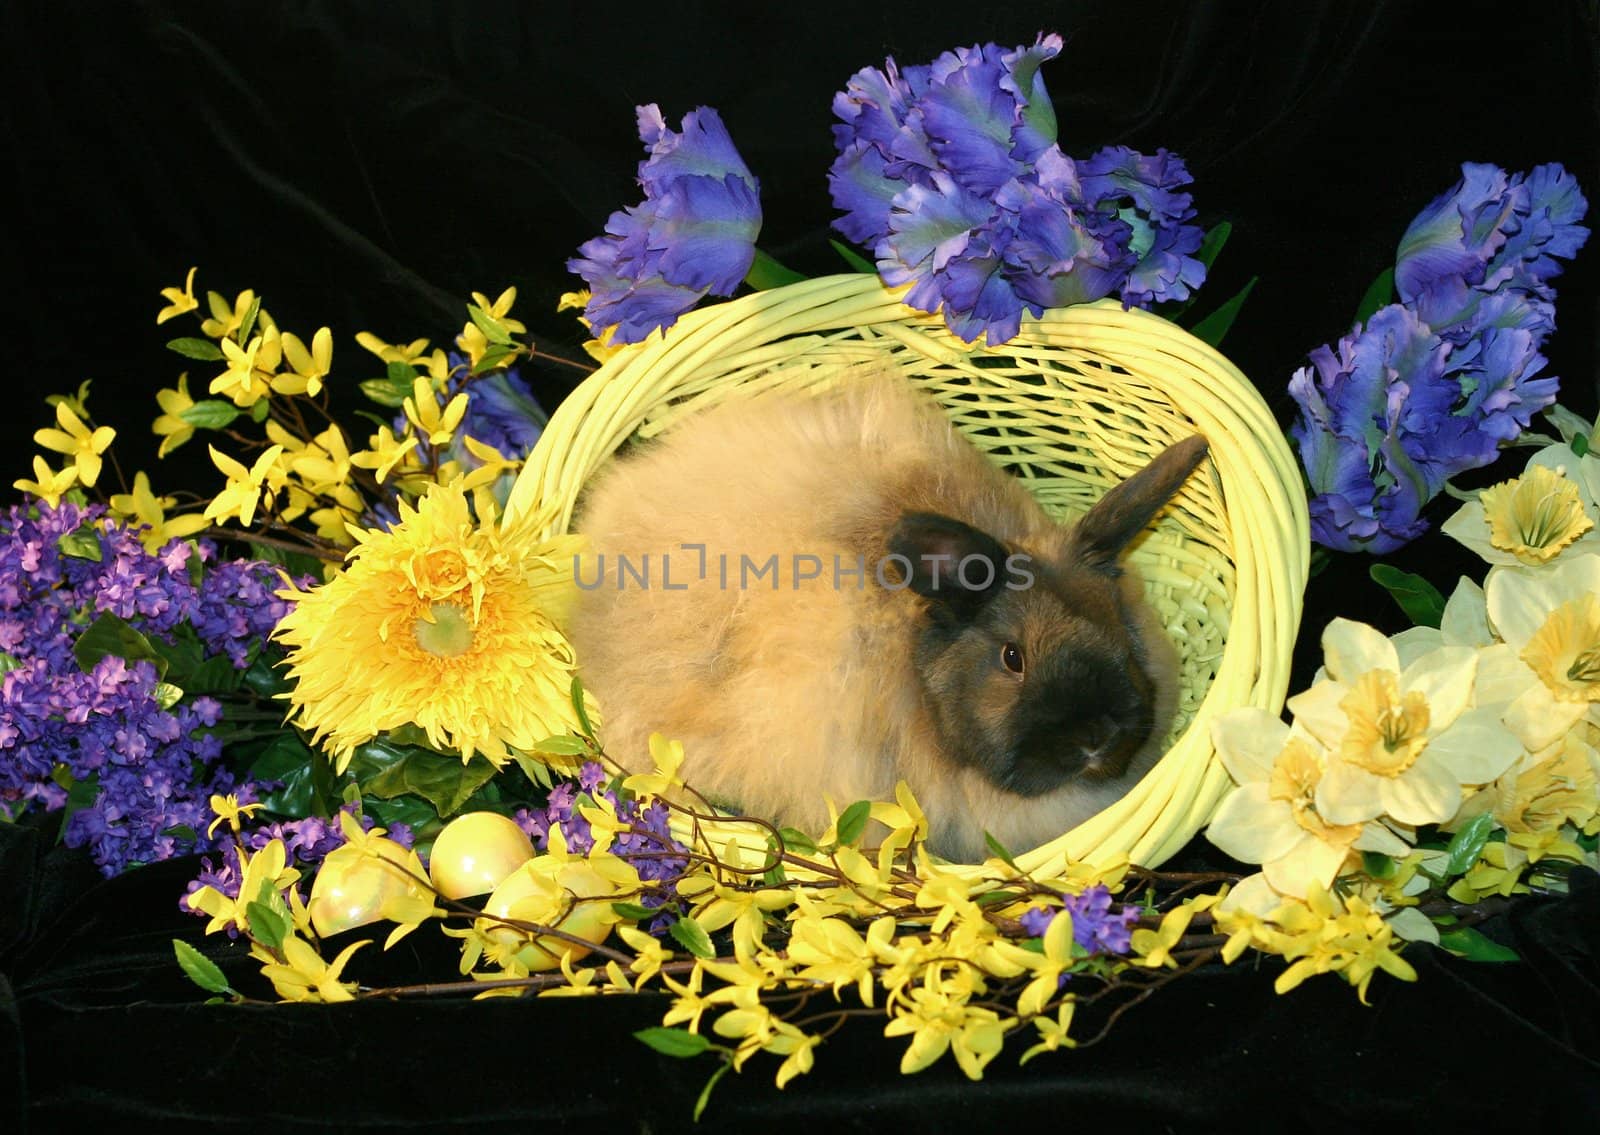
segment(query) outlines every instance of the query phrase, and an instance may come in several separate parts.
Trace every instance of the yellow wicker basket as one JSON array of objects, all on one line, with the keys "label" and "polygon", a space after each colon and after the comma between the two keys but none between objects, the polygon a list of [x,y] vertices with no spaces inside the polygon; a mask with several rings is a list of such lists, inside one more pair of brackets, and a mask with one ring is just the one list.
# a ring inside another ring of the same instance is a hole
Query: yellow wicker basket
[{"label": "yellow wicker basket", "polygon": [[[1183,659],[1183,692],[1172,744],[1159,764],[1121,801],[1044,846],[1016,855],[1024,870],[1060,865],[1062,855],[1095,863],[1122,854],[1153,867],[1181,848],[1207,821],[1230,783],[1209,739],[1214,715],[1243,705],[1282,708],[1307,572],[1309,541],[1305,495],[1287,442],[1259,394],[1224,356],[1168,321],[1109,301],[1049,311],[1000,348],[962,343],[935,317],[906,307],[872,275],[852,274],[808,280],[695,310],[665,333],[615,355],[560,404],[519,477],[507,507],[508,518],[531,517],[546,536],[565,532],[586,480],[628,439],[651,435],[737,391],[815,385],[846,366],[890,356],[913,382],[939,402],[965,436],[1024,481],[1049,514],[1068,520],[1174,440],[1198,431],[1210,441],[1210,458],[1129,554]],[[763,846],[746,825],[730,824],[728,834]]]}]

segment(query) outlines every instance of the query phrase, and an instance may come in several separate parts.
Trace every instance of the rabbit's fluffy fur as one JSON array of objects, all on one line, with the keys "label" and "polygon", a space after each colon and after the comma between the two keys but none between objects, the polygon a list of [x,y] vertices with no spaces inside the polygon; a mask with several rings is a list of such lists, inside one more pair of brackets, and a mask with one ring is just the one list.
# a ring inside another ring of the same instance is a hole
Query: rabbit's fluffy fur
[{"label": "rabbit's fluffy fur", "polygon": [[[817,834],[827,823],[825,792],[841,809],[853,801],[892,799],[896,781],[904,778],[931,821],[930,849],[955,860],[983,858],[985,830],[1014,851],[1033,847],[1064,832],[1121,796],[1158,758],[1177,698],[1177,657],[1133,577],[1113,561],[1204,455],[1200,438],[1158,489],[1125,506],[1092,538],[1049,520],[1020,483],[987,460],[903,376],[854,376],[821,396],[767,395],[741,399],[691,416],[677,428],[612,462],[580,502],[576,526],[589,540],[571,631],[582,675],[603,710],[606,750],[628,767],[641,767],[652,731],[684,742],[684,780],[716,802]],[[970,550],[967,540],[989,536],[1007,553],[1029,556],[1035,587],[960,593],[956,608],[889,565],[881,582],[876,567],[891,550],[926,549],[929,530],[936,546]],[[1123,751],[1056,720],[1063,698],[1081,707],[1127,702]],[[1027,679],[999,663],[1027,654]]]}]

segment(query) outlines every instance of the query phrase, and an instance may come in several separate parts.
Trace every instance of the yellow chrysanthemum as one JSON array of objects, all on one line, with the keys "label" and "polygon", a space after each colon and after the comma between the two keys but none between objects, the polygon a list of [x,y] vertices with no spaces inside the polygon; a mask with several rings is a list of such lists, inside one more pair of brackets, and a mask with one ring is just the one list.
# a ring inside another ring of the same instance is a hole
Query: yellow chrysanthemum
[{"label": "yellow chrysanthemum", "polygon": [[292,716],[335,754],[341,771],[358,745],[384,731],[412,723],[424,730],[433,745],[460,751],[465,761],[479,752],[495,763],[577,725],[569,696],[574,653],[560,625],[570,598],[575,537],[532,542],[524,530],[505,531],[475,524],[460,486],[437,486],[413,508],[401,503],[401,521],[388,531],[362,532],[342,571],[325,585],[297,594],[295,610],[280,623],[276,636],[290,647]]}]

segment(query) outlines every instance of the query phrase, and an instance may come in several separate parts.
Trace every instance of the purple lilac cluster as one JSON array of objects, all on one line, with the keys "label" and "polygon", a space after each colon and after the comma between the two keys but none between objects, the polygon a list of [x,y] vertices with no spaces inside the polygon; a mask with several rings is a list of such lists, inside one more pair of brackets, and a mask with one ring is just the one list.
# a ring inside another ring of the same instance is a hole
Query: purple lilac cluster
[{"label": "purple lilac cluster", "polygon": [[[270,823],[242,833],[244,844],[252,852],[258,852],[274,839],[283,840],[287,865],[315,868],[332,851],[346,842],[337,814],[330,818],[311,816],[296,820]],[[214,862],[209,855],[202,857],[200,874],[187,885],[178,905],[181,910],[204,917],[204,912],[193,910],[188,903],[188,896],[204,886],[210,886],[229,898],[237,898],[242,875],[238,855],[238,844],[231,838],[220,841],[220,861]],[[404,847],[411,848],[415,838],[409,826],[402,822],[386,826],[387,837]],[[340,810],[355,815],[363,830],[372,830],[375,820],[364,814],[352,802]],[[229,935],[237,937],[237,929],[229,927]]]},{"label": "purple lilac cluster", "polygon": [[1071,916],[1074,942],[1089,954],[1127,954],[1131,947],[1131,934],[1141,915],[1139,907],[1127,905],[1116,906],[1108,889],[1102,885],[1095,885],[1076,895],[1063,895],[1063,908],[1035,907],[1024,913],[1019,920],[1029,936],[1042,938],[1056,917],[1064,910]]},{"label": "purple lilac cluster", "polygon": [[0,810],[16,818],[29,811],[51,811],[74,805],[62,838],[69,847],[86,847],[108,877],[127,867],[213,846],[203,834],[212,793],[234,793],[253,800],[253,786],[241,783],[220,763],[221,745],[210,731],[222,718],[222,705],[213,697],[192,694],[174,703],[153,662],[104,654],[83,671],[74,650],[84,631],[103,615],[114,615],[150,640],[171,644],[181,635],[193,635],[205,657],[226,656],[236,669],[242,669],[289,607],[272,593],[282,584],[272,565],[243,561],[217,562],[213,544],[172,541],[153,555],[144,549],[135,530],[106,520],[102,506],[35,502],[0,513],[0,656],[7,669],[0,683]]},{"label": "purple lilac cluster", "polygon": [[1333,346],[1318,347],[1288,384],[1301,413],[1291,429],[1310,482],[1312,536],[1336,550],[1384,553],[1404,545],[1428,529],[1420,512],[1455,474],[1488,464],[1557,396],[1559,378],[1544,374],[1543,342],[1555,326],[1553,278],[1586,241],[1586,201],[1572,175],[1554,162],[1516,175],[1490,164],[1465,163],[1460,181],[1419,213],[1400,241],[1394,273],[1398,301],[1381,308]]},{"label": "purple lilac cluster", "polygon": [[758,183],[735,148],[716,110],[700,106],[683,117],[678,133],[668,128],[657,105],[636,107],[639,136],[650,155],[638,166],[638,179],[646,198],[641,204],[611,214],[603,234],[583,244],[566,267],[583,278],[591,293],[584,315],[596,337],[618,345],[639,342],[656,329],[668,326],[707,295],[730,296],[750,271],[762,220]]},{"label": "purple lilac cluster", "polygon": [[1125,307],[1186,299],[1205,277],[1205,265],[1194,256],[1203,240],[1186,186],[1193,181],[1180,158],[1162,149],[1151,157],[1120,146],[1106,147],[1085,160],[1073,160],[1058,147],[1056,114],[1041,77],[1041,65],[1061,52],[1061,36],[1041,34],[1035,43],[1005,50],[992,43],[949,51],[927,65],[862,69],[834,99],[836,158],[828,174],[833,201],[844,213],[834,227],[875,254],[880,275],[888,285],[910,284],[904,302],[928,313],[942,310],[948,327],[967,342],[983,334],[992,345],[1016,336],[1023,314],[1118,294]]},{"label": "purple lilac cluster", "polygon": [[618,834],[610,850],[634,866],[642,880],[663,884],[641,896],[640,906],[662,910],[649,925],[650,933],[663,933],[681,910],[673,881],[688,867],[687,849],[671,835],[668,824],[670,813],[666,805],[656,800],[641,809],[637,801],[605,788],[606,774],[597,762],[584,762],[576,783],[565,781],[551,790],[544,810],[520,809],[513,817],[541,851],[547,848],[551,830],[558,827],[570,851],[584,855],[595,846],[590,825],[577,810],[580,794],[611,802],[619,818],[636,830]]}]

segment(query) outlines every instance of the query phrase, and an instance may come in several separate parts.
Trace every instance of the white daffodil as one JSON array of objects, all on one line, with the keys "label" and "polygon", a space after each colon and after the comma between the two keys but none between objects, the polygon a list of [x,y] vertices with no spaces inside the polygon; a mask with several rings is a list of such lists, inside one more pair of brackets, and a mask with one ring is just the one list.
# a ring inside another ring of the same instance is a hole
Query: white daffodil
[{"label": "white daffodil", "polygon": [[1553,744],[1600,701],[1600,555],[1586,554],[1538,570],[1512,569],[1491,573],[1486,593],[1488,616],[1498,635],[1537,678],[1506,710],[1506,723],[1533,752]]},{"label": "white daffodil", "polygon": [[1588,452],[1581,459],[1566,442],[1543,447],[1531,457],[1521,476],[1484,489],[1477,499],[1468,502],[1446,521],[1441,529],[1493,565],[1539,565],[1561,556],[1566,557],[1600,550],[1600,457]]},{"label": "white daffodil", "polygon": [[1327,749],[1327,766],[1315,789],[1316,812],[1330,824],[1358,824],[1385,816],[1406,825],[1447,822],[1461,805],[1463,785],[1483,785],[1497,778],[1522,752],[1522,745],[1502,723],[1498,707],[1471,707],[1479,651],[1467,646],[1444,646],[1417,657],[1402,669],[1395,645],[1373,627],[1342,618],[1333,620],[1322,635],[1327,678],[1288,701],[1297,725]]},{"label": "white daffodil", "polygon": [[1237,860],[1262,864],[1264,879],[1278,896],[1305,898],[1313,886],[1327,889],[1352,858],[1353,851],[1371,851],[1403,857],[1412,849],[1378,822],[1330,824],[1319,814],[1314,800],[1326,766],[1326,751],[1303,731],[1293,729],[1259,707],[1244,707],[1220,716],[1213,724],[1211,736],[1226,770],[1240,787],[1224,798],[1207,831],[1210,841]]}]

